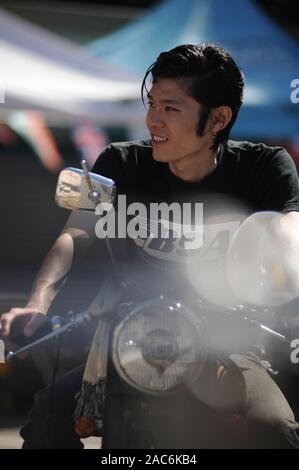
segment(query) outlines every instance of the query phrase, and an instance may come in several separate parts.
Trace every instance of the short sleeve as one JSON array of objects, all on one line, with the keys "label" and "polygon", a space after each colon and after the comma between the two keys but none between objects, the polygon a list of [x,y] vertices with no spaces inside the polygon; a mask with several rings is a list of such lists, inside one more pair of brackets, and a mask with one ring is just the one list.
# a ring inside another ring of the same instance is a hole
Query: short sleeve
[{"label": "short sleeve", "polygon": [[292,211],[299,211],[299,188],[298,177],[295,164],[293,160],[286,150],[282,148],[278,148],[274,154],[268,159],[263,171],[263,176],[260,180],[260,197],[259,206],[260,210],[270,210],[285,213]]},{"label": "short sleeve", "polygon": [[95,173],[111,179],[115,182],[117,186],[122,186],[124,183],[124,175],[122,165],[122,160],[120,150],[111,145],[104,149],[104,151],[100,154],[93,167],[91,171]]}]

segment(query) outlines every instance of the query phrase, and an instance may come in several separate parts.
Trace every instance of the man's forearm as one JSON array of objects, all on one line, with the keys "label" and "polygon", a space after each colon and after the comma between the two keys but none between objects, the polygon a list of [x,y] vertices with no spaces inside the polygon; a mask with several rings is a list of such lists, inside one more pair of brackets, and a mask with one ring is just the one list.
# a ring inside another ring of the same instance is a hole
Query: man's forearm
[{"label": "man's forearm", "polygon": [[73,264],[74,256],[78,257],[85,253],[88,248],[95,238],[94,228],[96,220],[94,213],[78,211],[74,211],[70,216],[61,234],[58,238],[46,257],[37,275],[27,307],[37,309],[43,313],[47,313],[48,309],[63,285],[70,270]]},{"label": "man's forearm", "polygon": [[43,313],[47,313],[48,309],[64,283],[72,265],[74,253],[74,242],[72,236],[67,233],[62,233],[56,241],[46,257],[37,275],[27,307],[34,307],[39,309]]}]

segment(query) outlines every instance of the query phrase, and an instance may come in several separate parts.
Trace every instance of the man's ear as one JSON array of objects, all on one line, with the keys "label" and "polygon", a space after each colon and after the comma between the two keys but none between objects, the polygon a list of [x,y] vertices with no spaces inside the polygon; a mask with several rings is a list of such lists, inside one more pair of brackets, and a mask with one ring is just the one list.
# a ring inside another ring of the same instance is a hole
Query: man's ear
[{"label": "man's ear", "polygon": [[213,134],[215,134],[224,129],[228,124],[232,118],[232,113],[233,115],[231,108],[228,106],[221,106],[211,110],[210,121],[210,127]]}]

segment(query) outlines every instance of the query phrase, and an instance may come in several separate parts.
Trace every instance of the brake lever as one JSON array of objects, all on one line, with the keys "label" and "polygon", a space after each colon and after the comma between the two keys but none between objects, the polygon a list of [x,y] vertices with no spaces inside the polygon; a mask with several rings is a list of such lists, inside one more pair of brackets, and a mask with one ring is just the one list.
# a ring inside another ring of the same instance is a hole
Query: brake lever
[{"label": "brake lever", "polygon": [[61,335],[70,331],[84,323],[91,321],[92,318],[88,311],[86,311],[76,314],[70,314],[65,318],[71,317],[71,320],[65,323],[64,317],[59,316],[53,317],[49,323],[51,325],[51,329],[49,333],[39,338],[32,342],[32,337],[28,338],[31,342],[20,348],[15,351],[11,351],[6,354],[6,361],[9,361],[14,358],[52,339],[57,339]]}]

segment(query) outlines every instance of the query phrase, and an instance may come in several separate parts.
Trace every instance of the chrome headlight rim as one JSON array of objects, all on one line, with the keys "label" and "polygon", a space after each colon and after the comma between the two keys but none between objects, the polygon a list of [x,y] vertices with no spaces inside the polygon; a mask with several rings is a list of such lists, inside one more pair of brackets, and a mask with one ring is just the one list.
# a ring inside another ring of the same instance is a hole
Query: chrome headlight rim
[{"label": "chrome headlight rim", "polygon": [[[178,392],[187,387],[199,379],[206,365],[208,356],[208,348],[203,334],[200,328],[204,321],[196,315],[189,307],[182,303],[162,298],[150,299],[137,304],[133,308],[130,312],[125,315],[115,327],[112,337],[112,359],[116,370],[124,382],[140,392],[152,395],[159,396],[171,395]],[[196,333],[200,344],[199,348],[200,352],[199,356],[193,365],[189,365],[182,377],[180,383],[175,384],[173,387],[166,389],[156,389],[144,387],[135,381],[127,373],[122,365],[118,352],[118,342],[121,333],[127,324],[136,316],[148,310],[155,311],[155,309],[165,309],[170,313],[182,315],[186,322],[191,322],[192,326]]]}]

